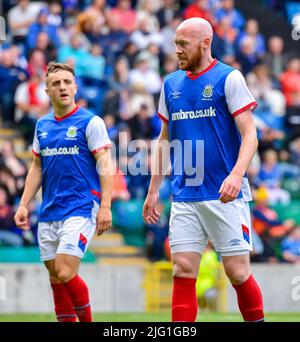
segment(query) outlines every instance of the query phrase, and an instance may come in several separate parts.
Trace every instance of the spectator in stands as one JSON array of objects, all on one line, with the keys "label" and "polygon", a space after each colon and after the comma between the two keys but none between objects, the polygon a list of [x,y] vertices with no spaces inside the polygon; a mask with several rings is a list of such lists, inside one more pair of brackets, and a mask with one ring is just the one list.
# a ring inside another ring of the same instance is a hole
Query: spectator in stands
[{"label": "spectator in stands", "polygon": [[186,8],[183,14],[183,19],[188,19],[194,17],[199,17],[205,19],[210,22],[210,23],[213,27],[215,23],[215,20],[213,16],[210,11],[209,6],[208,0],[195,0]]},{"label": "spectator in stands", "polygon": [[12,207],[7,200],[8,196],[6,187],[0,183],[0,246],[3,245],[14,246],[18,246],[18,247],[23,245],[23,240],[22,236],[14,231],[15,227],[14,218],[15,212]]},{"label": "spectator in stands", "polygon": [[174,18],[179,16],[179,12],[178,5],[175,0],[162,0],[162,5],[156,14],[159,24],[161,29],[169,25]]},{"label": "spectator in stands", "polygon": [[140,52],[137,56],[137,60],[147,60],[149,66],[151,70],[153,70],[157,73],[159,73],[160,69],[160,57],[159,59],[160,50],[158,45],[154,43],[149,43],[149,44],[146,49]]},{"label": "spectator in stands", "polygon": [[84,65],[84,61],[87,56],[87,50],[85,46],[84,48],[84,42],[81,33],[75,33],[72,37],[70,43],[70,45],[65,45],[60,47],[58,51],[58,58],[59,62],[64,63],[68,61],[73,60],[73,61],[75,68],[75,72],[77,76],[81,76],[82,72],[82,66]]},{"label": "spectator in stands", "polygon": [[221,7],[221,8],[216,11],[215,15],[217,22],[220,22],[223,17],[227,17],[230,19],[231,25],[231,26],[239,32],[243,27],[245,22],[243,15],[235,8],[235,5],[234,0],[222,0]]},{"label": "spectator in stands", "polygon": [[94,80],[100,81],[104,79],[105,67],[105,59],[102,54],[103,52],[102,47],[98,44],[93,44],[89,53],[87,53],[85,59],[77,63],[81,66],[81,76],[90,78]]},{"label": "spectator in stands", "polygon": [[270,112],[274,118],[272,125],[273,128],[281,130],[283,129],[282,124],[283,122],[277,124],[274,122],[278,117],[280,121],[280,118],[284,116],[286,112],[286,102],[284,96],[280,90],[274,88],[270,73],[269,67],[265,64],[259,64],[247,75],[246,80],[249,88],[258,102],[258,111],[263,104],[268,107]]},{"label": "spectator in stands", "polygon": [[152,123],[151,116],[153,116],[153,113],[149,113],[149,109],[147,105],[145,104],[141,104],[140,108],[136,114],[126,122],[130,129],[132,134],[132,138],[135,140],[136,139],[151,139],[153,130],[152,129]]},{"label": "spectator in stands", "polygon": [[28,60],[28,65],[27,70],[29,75],[32,76],[38,74],[40,74],[45,73],[45,72],[47,68],[46,60],[46,56],[43,50],[40,50],[36,48],[30,52]]},{"label": "spectator in stands", "polygon": [[43,51],[45,55],[46,59],[46,64],[47,64],[51,61],[56,59],[57,50],[54,46],[50,40],[47,32],[40,32],[37,38],[35,50],[36,49]]},{"label": "spectator in stands", "polygon": [[254,47],[257,55],[260,59],[264,56],[266,52],[265,43],[263,35],[259,32],[259,28],[257,20],[253,19],[251,19],[247,21],[246,26],[244,31],[240,33],[240,35],[238,39],[238,46],[241,47],[245,38],[246,39],[248,37],[252,38],[252,39],[254,43]]},{"label": "spectator in stands", "polygon": [[225,17],[221,18],[215,31],[215,33],[218,37],[218,38],[222,40],[223,50],[224,48],[223,55],[226,56],[234,56],[235,54],[235,43],[237,35],[237,31],[231,26],[231,22],[229,17],[227,16],[223,16]]},{"label": "spectator in stands", "polygon": [[129,79],[130,85],[138,84],[142,84],[145,87],[146,91],[153,95],[158,95],[160,91],[161,84],[161,80],[160,76],[157,71],[151,70],[147,59],[143,56],[139,56],[136,60],[135,68],[130,71],[129,75]]},{"label": "spectator in stands", "polygon": [[139,51],[138,45],[131,41],[128,41],[125,45],[123,50],[120,54],[120,56],[124,56],[127,58],[129,65],[130,69],[132,69],[134,65],[136,58],[137,55]]},{"label": "spectator in stands", "polygon": [[284,261],[295,264],[300,264],[300,226],[295,227],[282,242],[281,244],[282,252],[282,257]]},{"label": "spectator in stands", "polygon": [[57,28],[61,27],[62,23],[62,8],[61,3],[57,0],[53,0],[49,5],[49,10],[48,23],[57,27]]},{"label": "spectator in stands", "polygon": [[147,17],[149,22],[149,28],[151,32],[158,32],[160,29],[159,22],[154,12],[155,12],[155,6],[153,1],[151,0],[139,0],[137,8],[137,19],[138,21]]},{"label": "spectator in stands", "polygon": [[93,0],[91,5],[86,8],[83,12],[78,15],[78,23],[80,26],[82,22],[88,19],[88,20],[92,20],[95,24],[97,26],[103,28],[106,22],[106,12],[105,8],[106,2],[105,0]]},{"label": "spectator in stands", "polygon": [[27,79],[28,75],[26,71],[20,67],[14,65],[13,55],[11,49],[7,49],[0,52],[0,81],[1,87],[0,106],[2,115],[2,119],[3,127],[11,127],[13,123],[14,119],[14,110],[15,106],[14,99],[14,94],[19,83],[24,81]]},{"label": "spectator in stands", "polygon": [[300,91],[296,92],[293,96],[292,102],[293,104],[287,108],[286,117],[286,121],[287,127],[289,130],[289,141],[290,141],[300,136]]},{"label": "spectator in stands", "polygon": [[117,21],[116,17],[108,17],[108,30],[105,34],[101,34],[97,42],[102,46],[107,63],[109,63],[111,69],[113,69],[115,61],[117,57],[122,51],[129,38],[129,34],[121,28],[121,23]]},{"label": "spectator in stands", "polygon": [[263,244],[263,249],[261,254],[255,256],[255,261],[276,261],[276,248],[277,242],[281,240],[295,225],[295,223],[293,220],[289,220],[281,221],[278,217],[277,212],[268,205],[269,199],[269,195],[267,189],[263,187],[259,187],[254,193],[254,197],[255,205],[252,211],[253,227],[255,232],[261,240]]},{"label": "spectator in stands", "polygon": [[294,58],[290,60],[288,64],[287,69],[281,76],[281,84],[283,92],[286,98],[288,108],[289,107],[300,107],[300,59],[298,58]]},{"label": "spectator in stands", "polygon": [[137,15],[135,9],[131,9],[131,2],[128,0],[118,0],[117,2],[117,6],[112,8],[108,10],[107,17],[110,18],[114,18],[116,22],[120,22],[120,29],[127,33],[130,34],[136,29],[137,19]]},{"label": "spectator in stands", "polygon": [[159,260],[166,259],[165,250],[165,241],[168,235],[169,229],[168,218],[164,211],[164,205],[161,201],[157,205],[157,209],[160,214],[160,220],[155,224],[145,224],[145,236],[146,254],[149,260],[154,262]]},{"label": "spectator in stands", "polygon": [[123,201],[129,201],[131,196],[127,188],[127,184],[125,175],[124,174],[117,165],[116,170],[116,171],[114,175],[113,182],[112,201],[120,200]]},{"label": "spectator in stands", "polygon": [[269,203],[274,203],[278,202],[285,203],[289,203],[290,199],[289,193],[285,190],[281,188],[282,175],[280,173],[278,165],[278,159],[277,152],[271,149],[267,149],[263,154],[263,160],[260,171],[258,175],[257,183],[261,186],[266,187],[268,192],[269,198]]},{"label": "spectator in stands", "polygon": [[161,47],[163,52],[167,55],[175,55],[175,48],[173,42],[173,37],[174,39],[176,29],[182,21],[182,17],[176,14],[166,26],[161,29],[162,41],[162,45]]},{"label": "spectator in stands", "polygon": [[282,38],[278,36],[273,36],[269,39],[268,44],[268,51],[264,59],[264,61],[270,68],[272,76],[277,80],[279,80],[281,75],[285,69],[287,65],[288,61],[288,57],[286,53],[284,53],[284,42]]},{"label": "spectator in stands", "polygon": [[5,187],[7,191],[7,203],[13,206],[16,202],[17,196],[17,188],[16,181],[12,172],[5,164],[4,164],[0,166],[0,184],[5,185]]},{"label": "spectator in stands", "polygon": [[43,74],[39,73],[32,76],[28,81],[21,84],[18,87],[15,94],[16,112],[16,121],[19,125],[19,127],[23,134],[25,140],[28,146],[32,143],[33,139],[35,126],[36,122],[40,117],[44,115],[49,111],[50,105],[49,99],[45,91],[45,85],[44,78]]},{"label": "spectator in stands", "polygon": [[36,46],[37,38],[40,32],[47,32],[50,39],[54,46],[57,47],[59,46],[59,38],[56,26],[48,23],[48,19],[49,11],[47,8],[42,8],[39,13],[37,17],[37,19],[29,28],[27,39],[27,48],[32,49]]},{"label": "spectator in stands", "polygon": [[124,56],[120,56],[122,57],[119,57],[115,64],[114,68],[114,72],[109,79],[109,88],[114,91],[116,92],[120,92],[129,88],[129,66],[128,59]]},{"label": "spectator in stands", "polygon": [[5,141],[4,141],[1,147],[0,157],[1,163],[3,163],[12,173],[15,179],[16,183],[16,188],[18,196],[20,196],[23,190],[26,174],[27,176],[27,171],[25,163],[15,155],[14,146],[12,142],[12,141],[7,140]]},{"label": "spectator in stands", "polygon": [[160,47],[162,44],[163,38],[161,32],[159,32],[151,31],[151,22],[149,16],[146,14],[144,14],[139,16],[139,18],[137,22],[137,28],[130,36],[130,41],[134,43],[137,46],[139,50],[142,50],[146,48],[149,44],[150,43],[155,43],[159,45]]},{"label": "spectator in stands", "polygon": [[162,70],[162,74],[163,76],[175,71],[178,69],[178,62],[176,56],[173,54],[169,55],[166,55],[163,62]]},{"label": "spectator in stands", "polygon": [[137,82],[132,84],[130,94],[127,105],[128,106],[126,111],[123,111],[123,114],[127,114],[127,117],[123,116],[122,119],[125,120],[129,119],[139,111],[142,104],[146,104],[148,108],[149,113],[153,113],[154,115],[155,107],[154,97],[145,89],[145,85]]},{"label": "spectator in stands", "polygon": [[29,28],[35,20],[40,9],[44,6],[42,2],[34,2],[27,0],[18,0],[18,4],[8,11],[8,21],[9,31],[11,32],[13,43],[18,44],[23,44],[25,43]]},{"label": "spectator in stands", "polygon": [[255,42],[253,38],[254,37],[246,36],[241,43],[240,50],[237,55],[237,60],[240,64],[242,69],[242,71],[246,76],[258,63],[259,65],[259,58],[255,48]]},{"label": "spectator in stands", "polygon": [[292,163],[299,166],[300,168],[300,137],[298,137],[292,141],[289,146],[289,147],[291,154],[291,159]]}]

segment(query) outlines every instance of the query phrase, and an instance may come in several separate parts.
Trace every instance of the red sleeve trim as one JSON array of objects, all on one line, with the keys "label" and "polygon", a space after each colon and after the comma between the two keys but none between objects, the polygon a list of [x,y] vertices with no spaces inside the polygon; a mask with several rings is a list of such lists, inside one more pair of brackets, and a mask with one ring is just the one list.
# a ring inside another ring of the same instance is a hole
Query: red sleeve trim
[{"label": "red sleeve trim", "polygon": [[92,151],[90,152],[93,154],[95,154],[100,151],[104,149],[106,149],[112,147],[112,144],[107,144],[103,146]]},{"label": "red sleeve trim", "polygon": [[241,108],[233,113],[232,116],[235,117],[248,109],[252,108],[250,109],[254,110],[257,106],[257,102],[252,102],[247,105]]},{"label": "red sleeve trim", "polygon": [[158,112],[157,114],[161,120],[165,122],[166,123],[170,122],[169,121],[168,119],[164,117],[161,113]]},{"label": "red sleeve trim", "polygon": [[101,197],[101,193],[93,189],[90,190],[90,191],[92,195],[93,195],[99,198]]},{"label": "red sleeve trim", "polygon": [[37,157],[40,157],[40,154],[36,152],[32,149],[32,153]]}]

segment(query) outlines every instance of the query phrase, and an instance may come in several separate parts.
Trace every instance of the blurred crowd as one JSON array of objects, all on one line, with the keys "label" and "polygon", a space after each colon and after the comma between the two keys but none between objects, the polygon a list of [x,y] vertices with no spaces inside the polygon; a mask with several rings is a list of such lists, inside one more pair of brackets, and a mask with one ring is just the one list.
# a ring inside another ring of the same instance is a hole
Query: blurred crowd
[{"label": "blurred crowd", "polygon": [[[300,201],[300,57],[292,52],[286,52],[283,39],[279,36],[272,36],[267,40],[260,30],[259,23],[254,19],[246,20],[244,14],[236,9],[234,0],[198,0],[194,1],[158,0],[73,0],[51,1],[3,0],[3,4],[7,25],[7,39],[0,47],[0,78],[1,86],[0,105],[2,128],[18,129],[25,142],[26,149],[30,150],[36,121],[50,110],[50,102],[45,93],[45,72],[48,61],[54,60],[74,65],[79,89],[76,100],[79,105],[88,109],[104,119],[110,137],[123,157],[117,156],[118,163],[113,197],[115,201],[144,200],[151,175],[131,175],[128,171],[130,164],[137,162],[150,169],[150,142],[157,137],[160,131],[161,123],[156,114],[160,90],[164,76],[178,69],[173,40],[176,28],[182,20],[193,17],[202,17],[208,20],[214,28],[213,53],[214,57],[240,70],[245,76],[248,86],[259,103],[254,115],[260,142],[258,151],[249,169],[249,176],[253,191],[254,252],[253,259],[257,261],[272,261],[300,262],[300,234],[296,215],[282,219],[275,206],[288,207]],[[13,141],[2,140],[0,159],[0,244],[25,245],[36,244],[36,228],[39,205],[37,200],[31,204],[33,235],[23,234],[13,224],[13,214],[21,195],[28,166],[15,154]],[[144,227],[150,258],[159,259],[163,257],[164,251],[163,243],[167,235],[167,219],[155,227]],[[170,199],[170,183],[167,177],[161,189],[162,208]],[[127,150],[128,142],[136,139],[146,141],[136,153]],[[282,1],[261,1],[275,10],[281,10]],[[154,242],[160,246],[155,249]]]}]

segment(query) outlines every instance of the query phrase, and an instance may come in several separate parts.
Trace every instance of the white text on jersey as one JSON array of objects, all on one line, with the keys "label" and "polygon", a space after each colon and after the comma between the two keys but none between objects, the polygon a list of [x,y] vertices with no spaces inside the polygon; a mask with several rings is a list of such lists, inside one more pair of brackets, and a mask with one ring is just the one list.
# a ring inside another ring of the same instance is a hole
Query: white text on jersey
[{"label": "white text on jersey", "polygon": [[60,155],[78,155],[79,153],[79,147],[75,146],[71,147],[50,148],[42,149],[40,152],[40,154],[44,157]]},{"label": "white text on jersey", "polygon": [[212,107],[209,107],[208,109],[192,111],[185,111],[181,110],[178,112],[172,113],[172,121],[181,120],[192,119],[196,119],[206,117],[215,117],[216,115],[216,109]]}]

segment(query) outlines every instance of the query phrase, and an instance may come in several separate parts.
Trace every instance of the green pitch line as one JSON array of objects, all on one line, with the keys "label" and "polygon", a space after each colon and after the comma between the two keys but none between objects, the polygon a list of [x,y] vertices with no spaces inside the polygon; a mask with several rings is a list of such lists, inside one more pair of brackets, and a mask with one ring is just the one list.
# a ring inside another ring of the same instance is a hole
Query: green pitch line
[{"label": "green pitch line", "polygon": [[[166,313],[95,313],[93,316],[95,322],[170,322],[170,315],[167,311]],[[56,320],[53,314],[0,314],[0,322],[55,322]],[[202,322],[242,322],[241,316],[236,313],[221,314],[219,313],[209,313],[205,312],[198,315],[197,321]],[[299,313],[270,313],[266,315],[266,321],[271,322],[300,322],[300,317]]]}]

